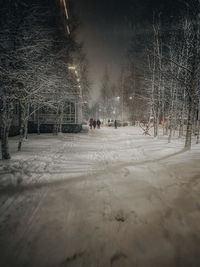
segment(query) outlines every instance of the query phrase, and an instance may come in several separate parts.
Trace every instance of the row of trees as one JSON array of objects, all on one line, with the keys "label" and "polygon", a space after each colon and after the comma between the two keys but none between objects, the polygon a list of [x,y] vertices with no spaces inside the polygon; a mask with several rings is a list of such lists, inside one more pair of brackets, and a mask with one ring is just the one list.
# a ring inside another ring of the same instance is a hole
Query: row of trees
[{"label": "row of trees", "polygon": [[134,39],[129,50],[129,60],[126,69],[126,83],[124,86],[128,92],[128,94],[133,96],[132,109],[130,104],[130,113],[138,115],[134,118],[139,120],[147,118],[149,122],[153,119],[154,133],[154,137],[158,136],[159,122],[162,121],[163,125],[163,134],[168,134],[168,141],[170,142],[173,134],[177,129],[179,133],[179,137],[183,136],[186,127],[185,149],[191,148],[191,139],[194,132],[197,136],[197,143],[199,139],[199,110],[200,88],[200,78],[199,74],[200,60],[200,0],[192,0],[189,4],[185,3],[185,12],[181,19],[170,22],[164,23],[160,16],[154,16],[154,20],[152,29],[147,28],[138,34],[134,34]]},{"label": "row of trees", "polygon": [[111,82],[111,79],[107,68],[106,68],[101,81],[101,86],[100,90],[99,103],[96,108],[98,108],[99,118],[103,119],[104,122],[109,119],[117,118],[119,116],[120,112],[120,104],[119,106],[120,100],[120,85],[116,86],[115,84]]},{"label": "row of trees", "polygon": [[[17,150],[21,149],[22,142],[27,133],[27,126],[29,118],[38,108],[47,107],[53,108],[58,115],[63,108],[64,100],[69,96],[77,93],[77,82],[75,78],[68,68],[69,64],[73,64],[75,59],[83,67],[80,71],[83,75],[82,85],[85,98],[87,95],[87,69],[85,57],[82,52],[81,46],[76,43],[74,37],[76,26],[76,22],[73,17],[69,20],[63,16],[63,9],[62,2],[42,0],[16,0],[14,1],[3,1],[1,9],[0,20],[1,31],[0,32],[0,51],[1,55],[0,74],[0,108],[1,142],[2,159],[9,159],[8,138],[10,128],[13,118],[15,106],[19,106],[20,136]],[[66,28],[70,29],[70,35]]]}]

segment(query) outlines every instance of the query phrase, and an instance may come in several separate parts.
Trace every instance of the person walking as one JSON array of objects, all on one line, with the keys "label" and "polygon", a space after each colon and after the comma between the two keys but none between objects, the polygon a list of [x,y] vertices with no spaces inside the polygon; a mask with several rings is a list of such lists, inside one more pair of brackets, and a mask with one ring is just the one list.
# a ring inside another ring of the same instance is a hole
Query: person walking
[{"label": "person walking", "polygon": [[97,121],[97,126],[99,130],[100,128],[101,123],[99,119]]},{"label": "person walking", "polygon": [[93,118],[90,118],[89,124],[90,128],[91,129],[92,129],[93,123]]},{"label": "person walking", "polygon": [[96,126],[96,120],[93,120],[93,127],[95,130]]},{"label": "person walking", "polygon": [[115,119],[114,124],[115,129],[117,129],[117,119],[116,121]]}]

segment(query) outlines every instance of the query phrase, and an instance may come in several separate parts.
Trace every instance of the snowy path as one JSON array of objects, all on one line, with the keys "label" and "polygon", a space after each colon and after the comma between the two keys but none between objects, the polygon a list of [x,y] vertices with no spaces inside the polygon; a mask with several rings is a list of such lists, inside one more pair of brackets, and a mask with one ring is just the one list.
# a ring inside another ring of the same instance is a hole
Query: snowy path
[{"label": "snowy path", "polygon": [[[23,151],[17,154],[17,142],[16,138],[11,139],[12,161],[0,167],[1,182],[0,186],[6,186],[7,183],[16,184],[23,180],[23,184],[35,183],[56,180],[56,181],[76,176],[92,174],[99,170],[104,170],[109,166],[115,166],[131,164],[139,164],[144,162],[153,161],[180,151],[183,146],[183,142],[178,142],[170,144],[167,144],[166,140],[155,140],[151,137],[145,137],[141,136],[141,130],[137,128],[130,128],[114,130],[110,128],[92,131],[88,134],[68,134],[57,137],[51,135],[31,136],[29,141],[24,143]],[[48,174],[45,178],[42,174]]]},{"label": "snowy path", "polygon": [[[200,185],[200,146],[194,146],[190,152],[182,152],[183,141],[177,139],[168,145],[165,137],[155,141],[152,137],[143,137],[139,129],[132,127],[115,129],[106,128],[96,131],[92,131],[88,134],[64,135],[53,137],[51,135],[31,136],[29,141],[24,144],[23,153],[14,153],[16,140],[12,138],[13,159],[9,164],[1,166],[0,172],[4,178],[1,184],[0,229],[0,266],[11,267],[23,266],[78,267],[126,267],[130,266],[147,267],[200,266],[200,199],[199,195]],[[6,187],[7,182],[14,183],[22,177],[21,186]]]}]

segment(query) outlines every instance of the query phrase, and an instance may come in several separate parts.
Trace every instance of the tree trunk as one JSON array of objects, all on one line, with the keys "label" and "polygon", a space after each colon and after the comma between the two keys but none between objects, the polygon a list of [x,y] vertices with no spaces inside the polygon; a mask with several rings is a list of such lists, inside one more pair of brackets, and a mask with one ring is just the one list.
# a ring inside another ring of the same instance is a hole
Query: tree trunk
[{"label": "tree trunk", "polygon": [[55,122],[53,128],[53,134],[58,135],[59,128],[59,124],[60,114],[59,116],[60,109],[60,105],[58,105],[56,113],[56,117]]},{"label": "tree trunk", "polygon": [[0,122],[1,126],[0,126],[1,144],[1,148],[2,160],[7,160],[11,158],[10,155],[9,151],[8,140],[9,132],[13,116],[13,104],[6,96],[4,99],[4,97],[0,100],[2,100],[2,108],[0,114]]},{"label": "tree trunk", "polygon": [[192,96],[189,102],[188,118],[187,129],[186,134],[185,145],[185,149],[189,149],[191,148],[192,132],[193,119],[194,113],[194,103],[193,98]]},{"label": "tree trunk", "polygon": [[162,123],[163,135],[164,137],[165,134],[165,119],[163,115]]},{"label": "tree trunk", "polygon": [[24,127],[23,123],[21,123],[20,128],[20,133],[18,145],[18,151],[21,151],[22,143],[23,143],[24,133]]},{"label": "tree trunk", "polygon": [[198,64],[198,41],[197,26],[198,25],[194,24],[194,29],[193,50],[192,64],[191,79],[190,84],[188,89],[189,93],[189,99],[188,118],[187,129],[186,134],[185,145],[185,149],[189,149],[191,148],[192,132],[193,121],[194,117],[195,105],[195,96],[197,83],[196,78],[197,78]]},{"label": "tree trunk", "polygon": [[26,120],[25,125],[24,134],[24,138],[27,139],[28,139],[28,120]]},{"label": "tree trunk", "polygon": [[62,105],[61,108],[60,113],[61,111],[60,115],[59,124],[59,130],[58,128],[59,133],[62,133],[63,117],[64,114],[63,107]]},{"label": "tree trunk", "polygon": [[169,113],[169,117],[168,122],[169,122],[168,126],[169,130],[168,141],[169,144],[171,142],[173,129],[173,121],[174,105],[174,100],[173,96],[174,97],[173,93],[173,89],[172,88],[171,99],[172,97],[171,102],[171,107]]},{"label": "tree trunk", "polygon": [[183,111],[184,113],[184,109],[182,109],[181,112],[179,126],[179,133],[178,137],[181,138],[183,136],[184,122],[184,117],[183,119],[184,116]]},{"label": "tree trunk", "polygon": [[184,129],[183,119],[181,119],[179,129],[179,137],[178,135],[179,138],[183,137],[183,127]]},{"label": "tree trunk", "polygon": [[20,127],[19,136],[18,147],[18,151],[21,151],[22,144],[24,136],[24,132],[25,120],[25,108],[23,104],[21,102],[20,105]]},{"label": "tree trunk", "polygon": [[196,144],[199,144],[200,128],[200,122],[198,119],[197,124],[197,137]]},{"label": "tree trunk", "polygon": [[154,119],[154,137],[158,137],[158,123],[159,125],[158,119],[156,116]]},{"label": "tree trunk", "polygon": [[169,131],[168,142],[169,144],[171,142],[173,129],[172,119],[170,119]]},{"label": "tree trunk", "polygon": [[38,107],[37,116],[37,134],[40,135],[40,119],[39,118],[40,110]]},{"label": "tree trunk", "polygon": [[168,116],[166,126],[166,134],[168,137],[169,127],[169,113]]},{"label": "tree trunk", "polygon": [[9,151],[8,142],[9,128],[11,128],[7,125],[5,125],[1,127],[1,146],[2,156],[2,160],[7,160],[11,158],[10,155]]},{"label": "tree trunk", "polygon": [[29,118],[30,104],[28,104],[27,107],[27,111],[26,118],[24,124],[24,138],[27,139],[28,139],[28,124]]}]

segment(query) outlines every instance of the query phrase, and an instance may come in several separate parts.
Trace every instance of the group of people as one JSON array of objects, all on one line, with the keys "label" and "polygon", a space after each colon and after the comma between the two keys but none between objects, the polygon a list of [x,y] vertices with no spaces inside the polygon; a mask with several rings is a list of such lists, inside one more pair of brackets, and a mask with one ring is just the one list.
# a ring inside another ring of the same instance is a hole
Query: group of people
[{"label": "group of people", "polygon": [[[96,120],[92,118],[90,118],[89,123],[90,129],[95,129],[97,127],[99,130],[101,126],[101,124],[103,124],[103,122],[102,122],[98,119],[99,120]],[[117,129],[118,125],[117,120],[116,121],[115,119],[114,124],[115,129]],[[108,122],[110,122],[109,120]]]},{"label": "group of people", "polygon": [[100,129],[101,123],[101,122],[98,118],[97,122],[95,119],[91,118],[90,119],[89,123],[90,129],[94,128],[95,130],[96,126],[99,130]]}]

